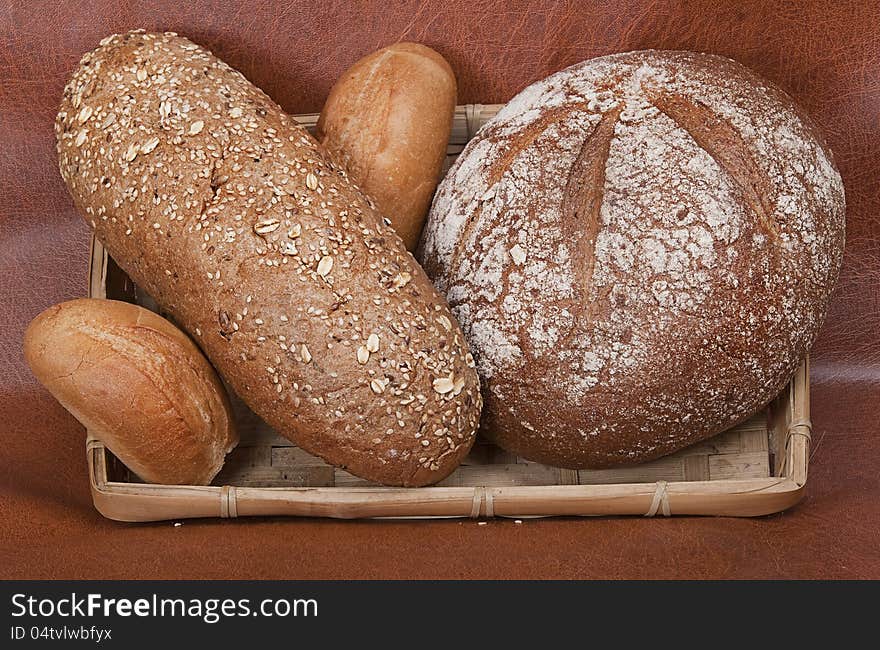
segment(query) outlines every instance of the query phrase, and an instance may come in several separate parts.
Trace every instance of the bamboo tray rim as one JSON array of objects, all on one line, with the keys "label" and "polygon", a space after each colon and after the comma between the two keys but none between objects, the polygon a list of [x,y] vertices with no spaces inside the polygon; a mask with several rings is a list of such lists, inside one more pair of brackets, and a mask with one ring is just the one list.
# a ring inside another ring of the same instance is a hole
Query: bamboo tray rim
[{"label": "bamboo tray rim", "polygon": [[[278,487],[184,486],[119,482],[106,480],[106,448],[100,441],[90,438],[86,445],[92,490],[98,510],[110,518],[125,521],[143,521],[122,516],[112,507],[106,514],[101,506],[107,497],[188,498],[215,512],[196,516],[212,516],[224,518],[272,513],[248,510],[257,501],[286,501],[295,512],[285,514],[329,516],[337,518],[386,517],[507,517],[569,515],[586,516],[620,514],[646,516],[684,514],[717,514],[703,510],[704,505],[689,502],[709,496],[738,498],[737,506],[749,512],[746,516],[770,514],[794,505],[802,496],[806,480],[798,481],[796,475],[806,471],[808,436],[793,431],[785,441],[791,449],[790,457],[804,459],[804,464],[785,475],[756,478],[700,481],[665,481],[629,483],[525,486],[442,487],[403,488],[389,487]],[[626,512],[593,512],[567,511],[566,504],[576,506],[592,499],[602,499],[608,502],[627,501]],[[444,514],[420,515],[417,509],[420,503],[439,499],[453,508]],[[766,507],[767,496],[782,497],[782,501]],[[560,511],[545,508],[548,495]],[[376,513],[365,515],[360,506],[365,506]],[[323,512],[332,505],[338,508],[336,512]],[[390,512],[402,506],[406,513]],[[187,518],[187,514],[178,514],[175,518]]]},{"label": "bamboo tray rim", "polygon": [[[785,428],[776,430],[776,462],[770,477],[684,481],[516,486],[440,486],[412,488],[344,486],[296,487],[181,486],[108,481],[107,466],[109,450],[89,433],[86,449],[91,491],[96,509],[107,518],[120,521],[137,522],[190,518],[288,515],[340,518],[463,518],[632,515],[646,517],[680,515],[760,516],[781,511],[797,503],[803,496],[808,472],[811,425],[809,414],[809,358],[805,359],[776,401],[785,409],[778,414]],[[501,105],[468,104],[456,108],[448,155],[454,156],[486,120],[497,112]],[[90,243],[89,296],[105,298],[109,255],[93,235]],[[303,127],[313,129],[317,114],[294,116]]]}]

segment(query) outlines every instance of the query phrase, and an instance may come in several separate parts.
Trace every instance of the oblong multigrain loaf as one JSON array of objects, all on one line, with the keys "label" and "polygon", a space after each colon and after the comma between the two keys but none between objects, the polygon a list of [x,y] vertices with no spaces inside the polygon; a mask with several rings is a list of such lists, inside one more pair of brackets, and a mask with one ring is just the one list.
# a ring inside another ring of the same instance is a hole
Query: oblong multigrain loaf
[{"label": "oblong multigrain loaf", "polygon": [[416,248],[446,153],[456,103],[456,80],[451,68],[441,55],[429,47],[415,43],[402,42],[383,48],[361,59],[348,69],[333,87],[318,121],[318,139],[342,160],[355,182],[372,198],[411,251]]},{"label": "oblong multigrain loaf", "polygon": [[598,467],[649,460],[721,431],[759,409],[780,390],[814,340],[841,263],[844,237],[844,190],[829,150],[787,95],[732,60],[697,53],[645,51],[609,56],[575,65],[525,89],[475,136],[439,188],[424,234],[422,258],[426,271],[445,293],[468,338],[483,381],[486,431],[501,445],[530,459],[570,467]]},{"label": "oblong multigrain loaf", "polygon": [[86,55],[67,86],[56,124],[61,172],[78,207],[117,263],[192,335],[230,385],[256,413],[303,448],[362,477],[391,485],[421,485],[439,480],[452,471],[471,446],[481,404],[476,373],[462,335],[445,302],[398,238],[315,140],[242,75],[187,39],[171,34],[131,33],[106,38],[98,49]]},{"label": "oblong multigrain loaf", "polygon": [[148,309],[118,301],[91,299],[77,299],[50,307],[31,321],[24,338],[24,354],[35,376],[63,405],[139,477],[148,482],[171,484],[208,484],[222,467],[226,455],[238,442],[229,401],[217,374],[192,341],[172,324]]}]

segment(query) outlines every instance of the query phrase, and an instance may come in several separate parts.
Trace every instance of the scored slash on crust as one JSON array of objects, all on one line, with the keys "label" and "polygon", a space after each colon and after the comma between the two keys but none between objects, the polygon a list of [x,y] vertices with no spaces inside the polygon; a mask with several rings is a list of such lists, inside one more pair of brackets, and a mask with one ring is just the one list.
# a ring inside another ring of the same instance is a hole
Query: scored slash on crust
[{"label": "scored slash on crust", "polygon": [[779,227],[773,216],[775,207],[768,198],[772,191],[772,184],[766,172],[755,161],[746,144],[735,128],[727,121],[701,102],[679,95],[645,89],[652,104],[690,135],[697,144],[710,155],[738,189],[744,200],[755,216],[761,229],[774,243],[779,241]]},{"label": "scored slash on crust", "polygon": [[580,298],[589,306],[590,319],[594,318],[598,305],[594,306],[591,294],[593,273],[595,262],[595,243],[601,226],[599,215],[604,197],[604,188],[607,162],[616,124],[624,106],[619,104],[602,114],[599,121],[584,140],[568,174],[561,204],[560,226],[563,233],[571,242],[584,266],[575,274],[575,281]]}]

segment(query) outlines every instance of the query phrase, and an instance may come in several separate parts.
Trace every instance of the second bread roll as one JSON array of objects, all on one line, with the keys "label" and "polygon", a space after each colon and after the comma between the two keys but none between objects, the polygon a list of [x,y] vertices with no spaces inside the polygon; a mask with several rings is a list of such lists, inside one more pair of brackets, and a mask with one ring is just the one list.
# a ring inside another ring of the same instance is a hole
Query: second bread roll
[{"label": "second bread roll", "polygon": [[343,161],[355,182],[374,200],[379,211],[388,218],[410,251],[415,250],[446,153],[456,101],[456,80],[450,66],[440,54],[425,45],[404,42],[395,44],[368,55],[353,65],[334,86],[321,114],[318,124],[318,136],[324,145]]},{"label": "second bread roll", "polygon": [[25,332],[24,354],[36,378],[82,423],[140,478],[151,483],[207,485],[221,468],[226,455],[238,442],[229,401],[216,372],[189,338],[168,321],[145,308],[114,300],[78,299],[50,307],[35,318]]}]

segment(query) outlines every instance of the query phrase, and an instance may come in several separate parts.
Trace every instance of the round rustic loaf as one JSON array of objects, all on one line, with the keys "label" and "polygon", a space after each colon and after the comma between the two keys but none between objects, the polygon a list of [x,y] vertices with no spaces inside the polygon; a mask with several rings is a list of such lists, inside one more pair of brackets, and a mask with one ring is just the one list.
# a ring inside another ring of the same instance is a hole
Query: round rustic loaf
[{"label": "round rustic loaf", "polygon": [[109,37],[84,58],[65,89],[56,128],[61,173],[78,208],[117,263],[191,334],[223,377],[256,414],[307,451],[364,478],[391,485],[421,485],[438,481],[453,471],[472,444],[480,412],[479,382],[462,334],[447,305],[395,233],[312,137],[253,84],[201,47],[178,35],[135,32]]},{"label": "round rustic loaf", "polygon": [[24,354],[35,376],[83,425],[143,480],[153,483],[208,485],[221,468],[227,454],[238,442],[230,403],[217,374],[193,342],[170,322],[145,308],[120,301],[92,299],[77,299],[49,307],[32,321],[24,336]]},{"label": "round rustic loaf", "polygon": [[476,357],[484,394],[484,431],[498,444],[526,458],[564,467],[602,467],[650,460],[717,433],[755,412],[778,393],[814,340],[841,263],[844,238],[844,190],[830,153],[808,120],[785,93],[732,60],[697,53],[646,51],[607,56],[575,65],[526,88],[476,134],[441,185],[429,216],[420,254],[425,270],[447,296]]}]

